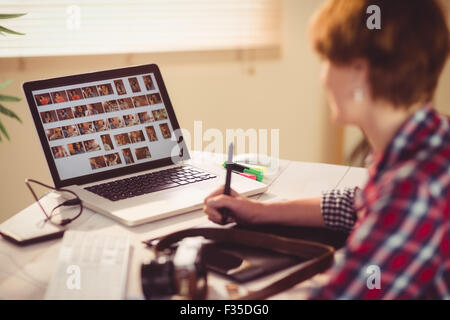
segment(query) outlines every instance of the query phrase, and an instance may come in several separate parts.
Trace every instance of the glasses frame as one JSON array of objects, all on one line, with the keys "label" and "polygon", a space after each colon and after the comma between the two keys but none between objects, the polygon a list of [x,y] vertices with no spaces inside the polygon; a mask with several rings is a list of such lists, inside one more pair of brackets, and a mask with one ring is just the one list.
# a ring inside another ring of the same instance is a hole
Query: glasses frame
[{"label": "glasses frame", "polygon": [[[35,200],[44,214],[46,218],[45,222],[49,222],[55,225],[63,226],[75,220],[80,217],[82,213],[84,208],[81,200],[78,195],[74,192],[70,190],[61,188],[61,189],[53,187],[36,180],[32,179],[26,179],[25,183],[29,189],[33,196]],[[67,200],[57,205],[53,208],[49,214],[45,210],[40,201],[42,199],[37,196],[30,183],[34,183],[57,192],[66,192],[71,194],[76,198]],[[80,206],[80,211],[72,218],[62,219],[60,223],[55,223],[52,219],[55,210],[61,207],[66,206],[76,206]]]}]

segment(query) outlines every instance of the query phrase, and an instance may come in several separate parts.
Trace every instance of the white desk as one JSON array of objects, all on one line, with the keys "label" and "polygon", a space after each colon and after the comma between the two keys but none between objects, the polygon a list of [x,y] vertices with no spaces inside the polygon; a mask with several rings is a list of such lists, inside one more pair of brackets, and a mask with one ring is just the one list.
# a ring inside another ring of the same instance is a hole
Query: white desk
[{"label": "white desk", "polygon": [[[0,299],[42,299],[56,263],[61,240],[54,240],[23,247],[18,247],[0,238]],[[365,169],[314,163],[296,162],[281,160],[278,173],[264,182],[270,185],[267,193],[255,197],[262,201],[274,201],[319,196],[323,190],[357,185],[363,186],[368,176]],[[81,217],[69,225],[72,230],[82,230],[110,234],[126,233],[130,235],[132,247],[127,281],[126,298],[131,299],[143,299],[140,280],[140,265],[149,255],[149,250],[140,242],[144,240],[160,236],[175,231],[196,226],[211,226],[204,213],[199,210],[137,227],[129,227],[123,226],[104,216],[86,209]],[[277,295],[274,299],[302,299],[305,294],[305,288],[323,281],[323,275],[319,275],[284,293]],[[221,298],[222,286],[225,279],[215,278],[210,284],[210,293],[217,298]],[[194,159],[202,158],[220,164],[224,157],[193,153]],[[283,275],[288,270],[264,279],[267,281]]]}]

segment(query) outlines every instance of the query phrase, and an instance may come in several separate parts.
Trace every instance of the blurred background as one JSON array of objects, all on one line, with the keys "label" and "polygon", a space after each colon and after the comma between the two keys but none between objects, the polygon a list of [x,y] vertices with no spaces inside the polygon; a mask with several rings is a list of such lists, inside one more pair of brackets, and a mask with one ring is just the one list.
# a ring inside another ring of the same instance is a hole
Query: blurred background
[{"label": "blurred background", "polygon": [[[159,65],[181,127],[193,133],[195,121],[202,121],[203,131],[215,127],[225,133],[225,129],[268,129],[280,129],[279,156],[284,159],[341,164],[347,164],[349,155],[361,137],[357,128],[334,127],[329,118],[325,95],[320,83],[320,61],[310,49],[307,34],[308,24],[314,12],[324,2],[320,0],[94,0],[85,1],[39,0],[4,0],[0,5],[0,14],[28,13],[24,16],[11,19],[0,19],[0,83],[11,80],[10,84],[1,90],[0,94],[20,97],[22,101],[0,101],[2,105],[11,109],[21,118],[22,123],[0,113],[0,119],[10,138],[0,142],[0,223],[33,202],[23,180],[28,177],[52,184],[52,180],[21,87],[22,83],[26,81],[142,64],[155,63]],[[448,63],[441,78],[435,101],[436,109],[450,115],[450,67]],[[24,35],[13,34],[2,28],[24,33]]]}]

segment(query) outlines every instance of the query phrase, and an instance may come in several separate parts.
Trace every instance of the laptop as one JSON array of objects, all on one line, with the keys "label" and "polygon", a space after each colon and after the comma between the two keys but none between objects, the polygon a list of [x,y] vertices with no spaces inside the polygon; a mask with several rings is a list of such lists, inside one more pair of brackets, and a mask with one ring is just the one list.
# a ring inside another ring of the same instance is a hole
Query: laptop
[{"label": "laptop", "polygon": [[[158,66],[150,64],[27,82],[22,85],[55,187],[68,189],[76,193],[82,200],[85,206],[129,226],[135,226],[202,208],[205,197],[225,182],[225,171],[219,163],[194,165],[198,162],[192,162]],[[265,192],[267,185],[233,173],[232,188],[244,195],[249,196]]]}]

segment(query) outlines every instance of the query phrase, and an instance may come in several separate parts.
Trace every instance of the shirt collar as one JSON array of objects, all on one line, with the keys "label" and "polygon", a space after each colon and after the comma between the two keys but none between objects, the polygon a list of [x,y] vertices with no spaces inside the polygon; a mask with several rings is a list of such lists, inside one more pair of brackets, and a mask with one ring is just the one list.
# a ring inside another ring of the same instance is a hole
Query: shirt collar
[{"label": "shirt collar", "polygon": [[385,151],[378,155],[374,155],[372,164],[369,168],[369,172],[370,176],[376,179],[385,171],[401,160],[405,160],[412,157],[417,151],[423,147],[430,134],[437,126],[439,122],[439,118],[436,112],[429,103],[420,108],[407,119],[400,127],[386,148]]}]

